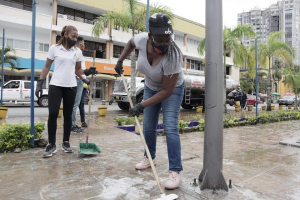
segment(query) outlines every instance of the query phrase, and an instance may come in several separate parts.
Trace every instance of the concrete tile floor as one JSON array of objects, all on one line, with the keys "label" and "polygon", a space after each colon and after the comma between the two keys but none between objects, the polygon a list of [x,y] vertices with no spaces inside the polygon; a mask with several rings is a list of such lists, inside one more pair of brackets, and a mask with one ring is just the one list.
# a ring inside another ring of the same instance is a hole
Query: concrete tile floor
[{"label": "concrete tile floor", "polygon": [[[95,157],[83,157],[78,154],[78,143],[85,141],[85,134],[71,134],[71,144],[76,151],[72,154],[64,154],[60,148],[62,136],[62,122],[59,118],[57,137],[58,154],[46,160],[41,157],[44,149],[32,149],[18,154],[12,153],[0,154],[0,199],[34,199],[77,200],[128,199],[132,200],[141,199],[153,199],[159,197],[159,191],[152,173],[151,169],[143,171],[135,171],[134,166],[140,159],[143,154],[143,147],[138,135],[115,128],[112,117],[101,118],[93,117],[91,127],[91,133],[89,141],[97,144],[103,152]],[[212,195],[212,191],[208,190],[200,191],[198,187],[191,186],[193,179],[198,177],[202,169],[203,159],[203,132],[181,134],[183,168],[181,188],[173,191],[166,191],[167,194],[174,193],[178,195],[180,199],[192,200],[197,199],[238,199],[279,199],[300,199],[300,149],[294,147],[279,145],[280,140],[300,136],[300,125],[299,120],[279,123],[228,129],[224,129],[224,150],[223,171],[226,181],[232,180],[233,188],[228,192],[218,191],[218,195]],[[165,137],[159,136],[157,143],[157,169],[162,184],[168,179],[168,167],[166,141]],[[9,120],[14,123],[18,123],[18,118]],[[26,120],[20,118],[19,121],[26,122]],[[48,132],[44,131],[45,137]]]}]

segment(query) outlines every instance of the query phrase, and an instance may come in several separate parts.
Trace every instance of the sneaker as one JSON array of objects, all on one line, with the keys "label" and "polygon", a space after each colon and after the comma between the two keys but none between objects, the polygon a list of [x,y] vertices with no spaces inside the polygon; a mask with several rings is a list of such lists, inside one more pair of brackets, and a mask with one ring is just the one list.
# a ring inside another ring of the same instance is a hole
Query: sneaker
[{"label": "sneaker", "polygon": [[73,150],[70,146],[69,142],[63,142],[62,146],[62,150],[63,149],[65,153],[72,153],[73,151]]},{"label": "sneaker", "polygon": [[[143,170],[148,168],[151,167],[150,162],[148,159],[149,158],[144,157],[140,162],[135,165],[135,169],[138,170]],[[154,165],[156,165],[156,161],[154,158],[153,161]]]},{"label": "sneaker", "polygon": [[78,132],[83,132],[82,128],[77,126],[77,125],[71,127],[71,132],[80,133]]},{"label": "sneaker", "polygon": [[181,178],[179,174],[179,173],[171,171],[170,171],[169,175],[169,179],[165,184],[165,188],[171,190],[178,188],[181,182]]},{"label": "sneaker", "polygon": [[86,122],[82,122],[82,127],[87,127],[87,126]]},{"label": "sneaker", "polygon": [[43,155],[44,158],[50,157],[55,153],[57,152],[56,145],[48,144],[46,148],[46,150]]}]

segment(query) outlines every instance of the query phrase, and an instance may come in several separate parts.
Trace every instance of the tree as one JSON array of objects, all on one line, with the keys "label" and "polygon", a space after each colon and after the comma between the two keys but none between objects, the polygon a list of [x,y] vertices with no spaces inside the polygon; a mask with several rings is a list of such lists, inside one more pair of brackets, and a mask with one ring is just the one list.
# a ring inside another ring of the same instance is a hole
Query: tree
[{"label": "tree", "polygon": [[[255,34],[251,26],[245,25],[240,25],[235,28],[236,29],[231,30],[230,28],[225,27],[223,31],[223,57],[224,63],[223,61],[224,67],[224,87],[223,96],[224,108],[224,112],[227,113],[226,102],[226,54],[232,52],[233,54],[233,62],[235,66],[240,67],[244,65],[245,59],[249,68],[254,68],[255,66],[250,58],[246,60],[248,53],[246,52],[246,48],[242,45],[239,39],[243,37],[243,36],[248,37],[255,37]],[[205,39],[203,39],[200,43],[198,47],[198,52],[200,55],[204,55],[205,49]]]},{"label": "tree", "polygon": [[[11,68],[12,71],[20,65],[20,62],[17,56],[15,56],[15,51],[12,47],[8,46],[4,48],[4,63],[3,61],[4,64],[8,64],[12,67]],[[0,65],[2,65],[2,48],[0,50]]]},{"label": "tree", "polygon": [[267,101],[267,111],[271,111],[271,90],[272,80],[271,61],[273,57],[279,58],[284,61],[287,67],[292,67],[293,65],[294,51],[291,46],[284,42],[280,41],[281,37],[284,33],[282,32],[273,32],[268,36],[267,41],[266,43],[259,43],[258,46],[258,60],[260,64],[260,65],[265,66],[268,59],[269,69],[268,80]]},{"label": "tree", "polygon": [[242,90],[242,91],[248,94],[251,94],[253,90],[253,82],[245,80],[243,80],[240,82],[240,86]]},{"label": "tree", "polygon": [[286,84],[290,86],[295,94],[295,109],[298,109],[298,102],[297,98],[300,92],[300,74],[299,70],[295,70],[295,67],[293,70],[289,69],[285,71],[285,80],[283,81],[285,85],[287,85]]},{"label": "tree", "polygon": [[[130,28],[132,30],[132,34],[133,38],[137,32],[135,31],[142,32],[146,31],[146,6],[140,4],[138,0],[126,0],[127,6],[122,12],[114,11],[110,11],[106,13],[102,16],[99,16],[95,21],[92,31],[93,35],[98,38],[105,30],[108,26],[108,33],[111,39],[112,37],[112,26],[116,26],[126,31]],[[136,84],[135,80],[136,74],[136,56],[134,50],[131,55],[131,78],[130,91],[132,99],[135,104],[136,101]],[[174,18],[174,14],[171,12],[169,7],[163,5],[157,4],[153,4],[155,5],[150,6],[150,15],[157,13],[163,13],[170,17],[172,21]]]}]

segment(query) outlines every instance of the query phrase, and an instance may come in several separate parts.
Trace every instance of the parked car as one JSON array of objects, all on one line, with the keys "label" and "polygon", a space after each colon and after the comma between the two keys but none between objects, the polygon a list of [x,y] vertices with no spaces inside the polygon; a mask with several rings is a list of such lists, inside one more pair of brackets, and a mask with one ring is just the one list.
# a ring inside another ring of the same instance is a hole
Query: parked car
[{"label": "parked car", "polygon": [[260,97],[258,97],[257,103],[256,100],[256,96],[255,95],[247,94],[247,101],[246,99],[247,105],[251,105],[255,106],[259,103],[260,99]]},{"label": "parked car", "polygon": [[[3,89],[3,102],[5,103],[26,104],[30,104],[31,100],[31,83],[30,81],[22,80],[11,80],[4,84]],[[48,89],[45,89],[45,83],[43,86],[43,94],[41,98],[37,99],[37,98],[34,94],[34,100],[39,106],[43,107],[47,107],[48,105]],[[35,80],[34,85],[34,90],[36,87],[37,82]],[[0,96],[1,94],[1,86],[0,88]]]},{"label": "parked car", "polygon": [[[285,96],[279,100],[279,105],[293,105],[294,107],[295,101],[295,95],[291,96],[292,95],[287,95]],[[299,103],[299,96],[297,99]]]}]

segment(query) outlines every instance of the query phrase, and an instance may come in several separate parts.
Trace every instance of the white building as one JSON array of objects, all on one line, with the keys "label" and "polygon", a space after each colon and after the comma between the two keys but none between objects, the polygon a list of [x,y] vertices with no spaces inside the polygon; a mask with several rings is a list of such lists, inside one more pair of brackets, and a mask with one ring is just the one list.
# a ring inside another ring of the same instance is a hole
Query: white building
[{"label": "white building", "polygon": [[[91,31],[93,26],[93,20],[98,16],[103,14],[108,11],[118,10],[121,11],[124,7],[124,0],[112,0],[106,1],[92,0],[88,1],[82,0],[37,0],[36,31],[35,76],[38,77],[45,63],[49,46],[56,43],[62,29],[65,25],[73,25],[78,29],[79,33],[85,40],[85,50],[83,53],[86,58],[86,66],[92,66],[92,52],[96,49],[96,66],[101,75],[97,75],[95,88],[96,99],[104,99],[109,100],[115,78],[114,66],[125,45],[132,36],[131,32],[125,32],[116,28],[112,30],[111,38],[107,30],[98,38],[94,38]],[[21,64],[18,70],[11,71],[8,64],[5,68],[5,81],[13,79],[30,79],[31,57],[31,46],[32,0],[0,0],[0,38],[2,42],[2,30],[4,27],[6,32],[5,39],[6,45],[12,46],[16,51],[16,55],[20,58]],[[177,16],[174,25],[175,41],[181,49],[184,55],[185,60],[183,68],[191,73],[195,72],[204,74],[204,67],[202,64],[203,56],[199,56],[197,49],[199,43],[205,36],[205,27],[198,23]],[[227,58],[227,75],[239,82],[239,69],[234,67],[232,58]],[[131,75],[126,69],[130,68],[131,60],[125,60],[125,75]]]},{"label": "white building", "polygon": [[[277,31],[282,31],[286,33],[281,39],[294,48],[296,52],[295,61],[296,64],[300,64],[300,0],[279,0],[278,2],[263,10],[258,8],[253,9],[248,12],[243,12],[238,14],[238,25],[243,24],[247,24],[253,26],[253,29],[259,37],[259,41],[265,42],[268,35],[272,32]],[[248,47],[254,43],[254,39],[247,38],[243,38],[242,41],[243,44]]]}]

